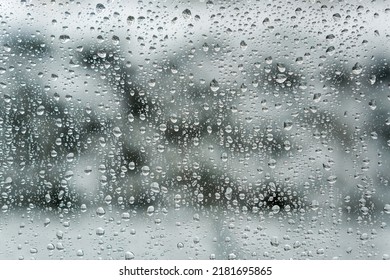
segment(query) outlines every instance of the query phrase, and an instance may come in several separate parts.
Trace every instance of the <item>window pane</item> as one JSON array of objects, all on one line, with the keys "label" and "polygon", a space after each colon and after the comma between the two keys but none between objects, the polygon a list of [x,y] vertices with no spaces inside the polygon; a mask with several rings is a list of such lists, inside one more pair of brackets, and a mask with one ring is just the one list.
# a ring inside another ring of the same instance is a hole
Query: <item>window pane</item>
[{"label": "window pane", "polygon": [[389,24],[390,4],[386,1],[349,3],[345,1],[183,1],[61,0],[21,1],[5,0],[1,2],[0,103],[0,239],[0,259],[314,259],[389,259],[390,190],[389,186],[390,124]]}]

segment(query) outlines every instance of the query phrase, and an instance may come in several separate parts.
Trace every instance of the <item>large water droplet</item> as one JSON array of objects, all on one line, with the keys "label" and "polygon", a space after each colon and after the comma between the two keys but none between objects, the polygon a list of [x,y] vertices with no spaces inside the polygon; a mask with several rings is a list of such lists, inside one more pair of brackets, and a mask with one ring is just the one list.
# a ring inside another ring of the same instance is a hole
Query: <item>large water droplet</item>
[{"label": "large water droplet", "polygon": [[217,80],[213,79],[210,83],[210,89],[214,92],[218,91],[219,89],[219,82],[218,84]]},{"label": "large water droplet", "polygon": [[103,12],[105,10],[105,6],[103,4],[99,3],[96,5],[96,12],[99,13]]},{"label": "large water droplet", "polygon": [[358,75],[362,72],[363,68],[362,65],[361,65],[358,63],[356,63],[352,68],[352,73],[356,75]]}]

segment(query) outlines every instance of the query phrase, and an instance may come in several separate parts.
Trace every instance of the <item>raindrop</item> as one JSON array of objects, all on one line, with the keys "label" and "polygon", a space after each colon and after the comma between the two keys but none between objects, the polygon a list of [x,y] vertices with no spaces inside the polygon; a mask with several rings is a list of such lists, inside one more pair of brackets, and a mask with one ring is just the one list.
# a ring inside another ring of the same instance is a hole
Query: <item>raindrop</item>
[{"label": "raindrop", "polygon": [[275,247],[278,247],[280,244],[279,238],[277,236],[273,236],[270,241],[270,244]]},{"label": "raindrop", "polygon": [[135,257],[134,253],[130,251],[126,251],[128,252],[125,252],[125,260],[133,260]]},{"label": "raindrop", "polygon": [[340,21],[341,19],[341,15],[339,13],[335,13],[334,15],[333,13],[333,19],[336,21]]},{"label": "raindrop", "polygon": [[135,17],[133,16],[128,16],[127,19],[127,23],[128,25],[132,25],[135,21]]},{"label": "raindrop", "polygon": [[245,41],[241,41],[240,44],[241,51],[242,50],[246,50],[247,49],[247,45]]},{"label": "raindrop", "polygon": [[151,191],[155,193],[160,193],[160,187],[158,183],[157,182],[153,182],[152,184],[151,182]]},{"label": "raindrop", "polygon": [[141,170],[142,171],[142,175],[144,176],[148,176],[150,172],[150,170],[149,166],[143,166]]},{"label": "raindrop", "polygon": [[390,214],[390,204],[385,204],[384,208],[384,212],[387,214]]},{"label": "raindrop", "polygon": [[362,72],[363,68],[359,63],[356,63],[352,68],[352,73],[356,75],[358,75]]},{"label": "raindrop", "polygon": [[149,206],[147,209],[147,214],[148,216],[152,216],[153,215],[155,210],[154,206]]},{"label": "raindrop", "polygon": [[96,211],[96,213],[99,217],[103,217],[106,213],[106,212],[103,207],[98,207]]},{"label": "raindrop", "polygon": [[291,130],[292,126],[293,126],[293,122],[291,121],[285,121],[284,124],[284,129],[287,131]]},{"label": "raindrop", "polygon": [[280,207],[278,205],[274,205],[272,208],[273,215],[274,214],[276,214],[280,212]]},{"label": "raindrop", "polygon": [[130,213],[128,212],[123,212],[121,216],[122,220],[129,221],[130,219]]},{"label": "raindrop", "polygon": [[210,83],[210,89],[214,92],[218,91],[219,89],[219,84],[214,78]]},{"label": "raindrop", "polygon": [[41,106],[38,106],[37,111],[37,115],[42,116],[43,115],[45,111],[45,107],[43,105],[39,105]]},{"label": "raindrop", "polygon": [[122,134],[122,133],[119,127],[115,127],[113,130],[113,133],[115,137],[119,138]]},{"label": "raindrop", "polygon": [[277,74],[275,79],[277,83],[281,84],[285,82],[287,80],[287,76],[285,74],[279,73]]},{"label": "raindrop", "polygon": [[103,4],[99,3],[96,5],[96,12],[99,13],[103,12],[105,10],[105,6]]},{"label": "raindrop", "polygon": [[337,176],[332,175],[328,177],[327,180],[329,184],[334,185],[335,184],[337,180]]},{"label": "raindrop", "polygon": [[268,163],[268,166],[272,169],[274,169],[276,166],[276,160],[274,159],[270,159]]},{"label": "raindrop", "polygon": [[61,43],[66,43],[70,40],[70,36],[68,35],[61,35],[60,34],[59,39]]},{"label": "raindrop", "polygon": [[103,236],[105,234],[105,230],[101,227],[98,227],[96,230],[96,235],[99,236]]},{"label": "raindrop", "polygon": [[192,14],[191,15],[191,11],[189,9],[185,9],[182,13],[184,19],[190,19]]},{"label": "raindrop", "polygon": [[76,251],[78,252],[75,254],[79,257],[85,256],[84,255],[84,251],[80,249]]}]

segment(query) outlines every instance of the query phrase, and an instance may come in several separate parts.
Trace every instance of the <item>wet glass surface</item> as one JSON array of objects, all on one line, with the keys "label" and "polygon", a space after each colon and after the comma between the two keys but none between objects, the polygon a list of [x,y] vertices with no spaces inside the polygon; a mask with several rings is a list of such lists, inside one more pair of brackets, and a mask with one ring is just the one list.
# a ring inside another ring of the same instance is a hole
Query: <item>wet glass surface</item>
[{"label": "wet glass surface", "polygon": [[113,0],[60,1],[3,0],[0,4],[0,225],[0,259],[390,259],[390,210],[389,162],[390,156],[390,26],[388,22],[390,3],[386,1],[359,2],[343,1],[130,1]]}]

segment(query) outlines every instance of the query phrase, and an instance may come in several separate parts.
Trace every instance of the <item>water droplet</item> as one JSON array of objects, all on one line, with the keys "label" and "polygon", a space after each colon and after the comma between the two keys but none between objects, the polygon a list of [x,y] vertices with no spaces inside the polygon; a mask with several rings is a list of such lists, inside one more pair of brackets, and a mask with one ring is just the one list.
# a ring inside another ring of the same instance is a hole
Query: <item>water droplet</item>
[{"label": "water droplet", "polygon": [[103,217],[104,216],[106,212],[103,207],[98,207],[96,211],[96,213],[99,217]]},{"label": "water droplet", "polygon": [[143,166],[141,170],[142,171],[142,175],[144,176],[148,176],[150,172],[150,170],[149,166]]},{"label": "water droplet", "polygon": [[362,65],[361,65],[358,63],[356,63],[352,68],[352,73],[356,75],[358,75],[362,72],[363,68]]},{"label": "water droplet", "polygon": [[275,214],[279,213],[280,211],[280,207],[278,205],[274,205],[272,208],[272,212]]},{"label": "water droplet", "polygon": [[189,9],[185,9],[182,13],[184,19],[190,19],[192,14],[190,10]]},{"label": "water droplet", "polygon": [[84,255],[84,251],[80,249],[76,251],[78,252],[75,254],[79,257],[85,256]]},{"label": "water droplet", "polygon": [[285,82],[287,80],[287,76],[285,74],[279,73],[277,74],[275,79],[277,83],[281,84]]},{"label": "water droplet", "polygon": [[9,208],[8,205],[3,205],[1,209],[2,212],[5,213],[7,212]]},{"label": "water droplet", "polygon": [[247,45],[245,41],[241,41],[240,44],[241,51],[242,50],[246,50],[247,49]]},{"label": "water droplet", "polygon": [[56,236],[59,240],[63,239],[63,235],[64,235],[63,231],[59,230],[56,232]]},{"label": "water droplet", "polygon": [[152,216],[153,215],[155,210],[154,206],[149,206],[147,209],[147,214],[148,216]]},{"label": "water droplet", "polygon": [[158,183],[156,182],[152,182],[151,184],[151,188],[152,192],[157,193],[161,192],[160,191],[160,187]]},{"label": "water droplet", "polygon": [[84,168],[84,172],[86,175],[90,175],[92,172],[92,166],[86,166],[85,170]]},{"label": "water droplet", "polygon": [[370,100],[368,104],[371,110],[375,110],[377,108],[376,101],[374,100]]},{"label": "water droplet", "polygon": [[125,252],[125,260],[133,260],[135,258],[135,254],[133,252],[129,251]]},{"label": "water droplet", "polygon": [[210,83],[210,89],[214,92],[218,91],[219,89],[219,82],[218,84],[217,80],[213,79]]},{"label": "water droplet", "polygon": [[289,121],[285,121],[284,124],[284,129],[287,131],[291,130],[292,126],[293,126],[293,122],[288,120]]},{"label": "water droplet", "polygon": [[362,206],[360,209],[360,210],[362,213],[362,215],[366,215],[369,214],[369,208],[365,206]]},{"label": "water droplet", "polygon": [[45,107],[42,105],[40,105],[39,107],[38,105],[37,112],[36,111],[37,115],[41,116],[42,115],[43,115],[45,111]]},{"label": "water droplet", "polygon": [[385,204],[384,208],[384,212],[387,214],[390,214],[390,204]]},{"label": "water droplet", "polygon": [[336,14],[332,14],[334,15],[332,16],[335,21],[340,21],[341,19],[341,15],[338,13],[334,13]]},{"label": "water droplet", "polygon": [[272,169],[274,169],[276,167],[276,163],[277,163],[275,159],[270,159],[268,163],[268,166]]},{"label": "water droplet", "polygon": [[105,233],[105,229],[101,228],[103,227],[98,227],[96,230],[96,235],[99,236],[103,236]]},{"label": "water droplet", "polygon": [[114,136],[118,138],[119,137],[123,134],[122,133],[119,127],[115,127],[113,130],[113,132]]},{"label": "water droplet", "polygon": [[87,208],[86,204],[81,204],[80,208],[81,212],[85,213],[87,210]]},{"label": "water droplet", "polygon": [[310,208],[314,211],[318,210],[319,206],[319,202],[316,200],[312,200],[312,202],[310,204]]},{"label": "water droplet", "polygon": [[228,258],[228,260],[235,260],[237,258],[236,254],[232,253],[229,253]]},{"label": "water droplet", "polygon": [[96,5],[96,12],[99,13],[103,12],[105,10],[105,6],[103,4],[99,3]]},{"label": "water droplet", "polygon": [[127,23],[128,25],[132,25],[135,21],[135,17],[133,16],[128,16],[127,19]]},{"label": "water droplet", "polygon": [[115,35],[113,35],[112,38],[112,42],[114,45],[118,45],[120,41],[119,37]]},{"label": "water droplet", "polygon": [[134,162],[130,162],[128,165],[128,167],[130,170],[134,170],[135,168],[135,163]]},{"label": "water droplet", "polygon": [[335,184],[337,180],[337,176],[332,175],[328,177],[327,180],[329,184],[334,185]]},{"label": "water droplet", "polygon": [[35,254],[38,253],[38,249],[36,248],[31,248],[30,251],[31,254]]},{"label": "water droplet", "polygon": [[226,199],[231,200],[232,198],[233,189],[229,187],[227,188],[226,189],[224,194]]},{"label": "water droplet", "polygon": [[275,247],[278,247],[280,245],[279,238],[277,236],[273,236],[270,241],[270,244]]},{"label": "water droplet", "polygon": [[126,221],[129,221],[130,219],[130,213],[128,212],[124,212],[123,214],[122,212],[121,218]]},{"label": "water droplet", "polygon": [[319,255],[323,255],[325,252],[326,251],[322,248],[318,248],[320,249],[317,249],[316,253]]}]

